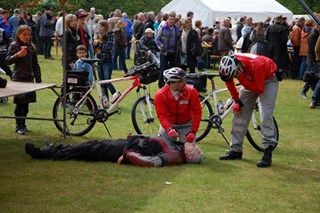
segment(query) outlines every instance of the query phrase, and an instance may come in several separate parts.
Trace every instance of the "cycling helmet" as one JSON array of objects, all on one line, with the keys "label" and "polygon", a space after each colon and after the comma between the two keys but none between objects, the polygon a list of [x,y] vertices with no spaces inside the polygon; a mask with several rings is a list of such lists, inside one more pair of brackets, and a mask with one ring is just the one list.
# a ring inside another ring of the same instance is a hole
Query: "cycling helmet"
[{"label": "cycling helmet", "polygon": [[164,74],[164,80],[166,83],[173,82],[177,82],[181,80],[185,80],[187,75],[187,73],[182,69],[178,67],[174,67],[164,71],[163,76]]},{"label": "cycling helmet", "polygon": [[237,70],[239,63],[239,62],[235,56],[231,55],[232,56],[224,56],[221,60],[219,67],[219,71],[220,77],[223,81],[227,82],[231,80],[235,74]]}]

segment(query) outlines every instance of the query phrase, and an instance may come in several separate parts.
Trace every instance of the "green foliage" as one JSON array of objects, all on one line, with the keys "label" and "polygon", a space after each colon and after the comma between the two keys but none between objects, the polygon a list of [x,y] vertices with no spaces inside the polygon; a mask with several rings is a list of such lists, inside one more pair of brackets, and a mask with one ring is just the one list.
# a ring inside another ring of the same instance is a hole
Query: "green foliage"
[{"label": "green foliage", "polygon": [[[135,1],[121,0],[113,1],[115,0],[67,0],[66,7],[66,12],[73,12],[81,8],[87,11],[92,7],[96,8],[98,14],[103,14],[106,18],[108,14],[118,8],[127,13],[131,17],[139,12],[153,11],[156,13],[160,11],[162,7],[169,3],[171,0],[157,0],[156,2],[148,0],[139,0]],[[4,0],[0,0],[0,7],[8,9],[13,9],[17,7],[21,7],[32,12],[39,10],[43,10],[42,5],[45,4],[49,4],[53,6],[56,11],[61,10],[61,5],[59,0],[46,0],[42,3],[37,6],[28,6],[29,0],[14,0],[10,1]],[[306,13],[297,0],[276,0],[295,14],[304,14]],[[305,0],[305,3],[309,6],[311,10],[317,13],[320,13],[320,5],[317,0]],[[37,3],[38,1],[33,0]]]}]

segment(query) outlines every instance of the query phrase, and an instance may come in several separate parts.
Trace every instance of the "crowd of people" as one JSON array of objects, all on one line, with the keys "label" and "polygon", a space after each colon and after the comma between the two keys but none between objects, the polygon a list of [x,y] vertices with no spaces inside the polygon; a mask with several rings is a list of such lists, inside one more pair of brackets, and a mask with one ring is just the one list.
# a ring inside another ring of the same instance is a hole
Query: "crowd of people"
[{"label": "crowd of people", "polygon": [[[231,150],[219,158],[223,160],[242,159],[242,142],[255,100],[259,97],[265,97],[262,102],[264,119],[262,134],[262,139],[265,144],[265,152],[263,158],[258,162],[257,167],[267,167],[271,165],[271,153],[277,142],[272,133],[272,117],[277,93],[278,83],[285,75],[294,79],[303,79],[306,71],[320,73],[320,26],[312,21],[301,17],[295,22],[288,24],[284,16],[266,17],[265,22],[254,22],[253,18],[249,16],[241,17],[233,23],[230,17],[215,22],[213,26],[202,26],[201,20],[194,20],[192,10],[184,17],[174,12],[166,13],[140,12],[131,19],[127,14],[119,9],[114,10],[107,17],[97,14],[93,7],[87,12],[81,9],[73,13],[65,14],[58,12],[56,17],[52,8],[46,6],[43,13],[39,12],[33,15],[26,11],[15,9],[11,18],[8,10],[0,9],[0,51],[1,67],[14,81],[41,82],[41,74],[40,67],[37,61],[37,54],[43,54],[46,60],[55,60],[50,54],[54,36],[58,39],[59,45],[64,46],[62,59],[66,60],[66,70],[85,71],[89,73],[89,85],[93,80],[92,68],[82,62],[82,58],[98,58],[98,76],[100,80],[112,79],[112,70],[123,70],[125,74],[129,71],[125,61],[133,56],[134,64],[139,65],[152,57],[157,57],[160,62],[158,85],[159,89],[155,97],[155,106],[161,125],[159,135],[167,140],[178,137],[184,142],[194,143],[201,116],[201,108],[197,91],[187,85],[185,81],[186,71],[193,73],[203,68],[204,61],[209,59],[204,55],[204,43],[209,46],[208,54],[218,56],[212,60],[221,59],[219,70],[220,74],[236,103],[233,110],[235,115],[233,120]],[[34,93],[29,93],[20,97],[15,97],[16,108],[15,116],[26,116],[28,112],[28,103],[36,101]],[[316,80],[316,85],[306,82],[300,95],[305,98],[309,88],[314,89],[310,108],[316,108],[320,101],[320,81]],[[25,134],[32,131],[25,126],[25,119],[17,118],[16,130],[17,134]],[[103,96],[107,99],[116,92],[116,88],[111,83],[102,86]],[[235,89],[233,78],[237,78],[246,90],[241,90],[239,94]],[[61,22],[65,16],[65,30]],[[14,70],[9,69],[11,64],[15,64]],[[292,52],[288,51],[288,47],[292,47]],[[175,108],[178,103],[179,107]]]}]

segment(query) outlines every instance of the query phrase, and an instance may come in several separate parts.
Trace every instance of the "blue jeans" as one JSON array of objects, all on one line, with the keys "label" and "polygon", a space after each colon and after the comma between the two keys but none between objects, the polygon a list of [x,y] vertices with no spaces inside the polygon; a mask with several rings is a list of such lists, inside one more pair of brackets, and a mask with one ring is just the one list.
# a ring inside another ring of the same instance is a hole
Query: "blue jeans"
[{"label": "blue jeans", "polygon": [[[98,67],[98,74],[99,80],[107,80],[111,79],[112,73],[112,63],[99,63],[97,69]],[[114,94],[116,91],[115,87],[111,84],[113,83],[107,83],[109,84],[105,84],[101,85],[103,95],[106,95],[108,98],[109,99],[108,93],[108,89],[110,90],[111,94]]]},{"label": "blue jeans", "polygon": [[113,63],[113,69],[118,69],[118,64],[117,59],[119,55],[119,66],[120,70],[125,70],[123,71],[127,72],[127,69],[125,61],[126,57],[126,49],[124,48],[120,48],[116,46],[114,50]]},{"label": "blue jeans", "polygon": [[316,86],[312,96],[312,102],[315,103],[320,103],[320,80],[319,80]]}]

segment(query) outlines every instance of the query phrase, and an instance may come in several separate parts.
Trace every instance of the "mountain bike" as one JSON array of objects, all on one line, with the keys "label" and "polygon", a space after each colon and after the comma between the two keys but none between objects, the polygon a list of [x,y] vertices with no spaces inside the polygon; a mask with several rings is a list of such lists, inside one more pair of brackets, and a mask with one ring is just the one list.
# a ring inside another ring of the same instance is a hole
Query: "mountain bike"
[{"label": "mountain bike", "polygon": [[[229,93],[227,88],[220,89],[216,90],[214,78],[220,75],[218,74],[201,73],[196,75],[204,77],[210,80],[211,86],[211,91],[205,96],[200,95],[200,97],[202,108],[202,117],[199,129],[197,133],[196,141],[199,142],[208,135],[211,129],[217,129],[229,146],[229,142],[224,134],[226,132],[226,128],[229,128],[227,132],[230,133],[231,131],[231,124],[226,127],[222,127],[223,122],[225,121],[232,110],[235,102],[230,97],[226,100],[224,105],[220,99],[218,102],[218,95],[228,92]],[[261,106],[259,98],[258,98],[254,108],[250,123],[247,131],[246,136],[248,140],[253,147],[259,151],[263,151],[264,147],[261,142],[261,125],[262,123]],[[279,132],[277,123],[275,118],[273,116],[274,129],[274,133],[278,141],[279,139]],[[211,99],[213,99],[213,105],[209,104]],[[240,89],[241,85],[237,85],[237,89]]]},{"label": "mountain bike", "polygon": [[[58,130],[66,135],[79,136],[85,135],[87,133],[94,127],[97,121],[104,124],[104,125],[111,138],[110,133],[105,123],[109,117],[117,114],[121,114],[121,110],[118,106],[123,99],[135,88],[138,97],[132,108],[131,115],[133,124],[138,133],[149,134],[156,132],[159,128],[159,123],[155,116],[154,101],[149,94],[145,85],[155,81],[158,79],[158,63],[149,61],[141,65],[134,67],[130,72],[123,77],[107,80],[97,80],[90,86],[85,85],[88,79],[81,79],[85,72],[72,72],[72,75],[67,75],[67,84],[69,88],[65,94],[61,94],[56,100],[53,107],[53,118],[56,119],[54,123]],[[107,102],[103,98],[101,89],[101,85],[111,83],[122,82],[125,81],[133,81],[131,85],[121,93],[117,93],[116,98],[112,98]],[[86,62],[94,66],[98,60],[92,59],[82,59]],[[96,89],[97,97],[93,97],[92,91]],[[64,110],[66,111],[66,118],[63,122]],[[66,101],[64,105],[64,97]],[[98,106],[96,101],[96,100],[98,100]]]}]

